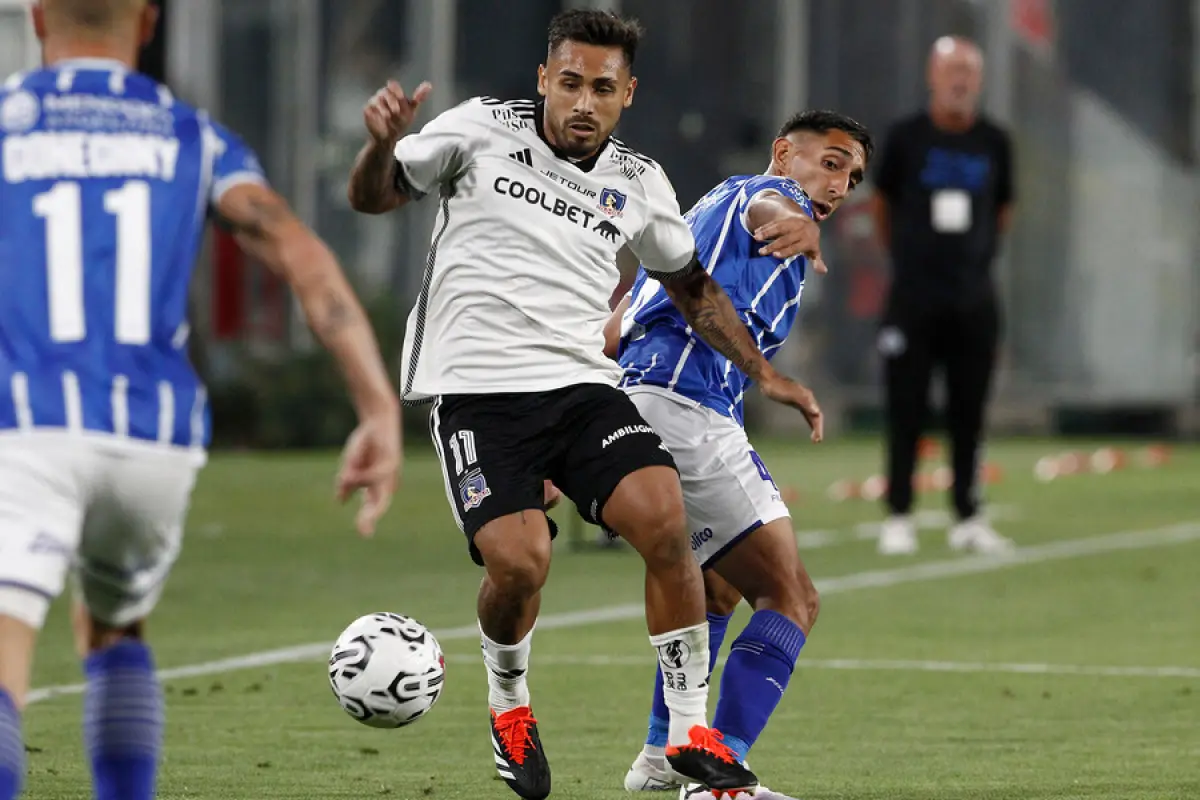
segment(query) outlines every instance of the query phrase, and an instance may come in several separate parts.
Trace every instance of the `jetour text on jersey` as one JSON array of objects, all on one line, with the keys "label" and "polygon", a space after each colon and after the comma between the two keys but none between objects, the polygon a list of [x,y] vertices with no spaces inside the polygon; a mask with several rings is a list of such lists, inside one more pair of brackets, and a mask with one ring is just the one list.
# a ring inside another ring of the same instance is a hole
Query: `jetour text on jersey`
[{"label": "jetour text on jersey", "polygon": [[544,191],[532,186],[527,186],[519,181],[501,175],[494,180],[493,188],[497,194],[525,201],[532,206],[536,206],[558,217],[565,218],[570,222],[586,229],[591,227],[591,221],[598,215],[579,206],[565,201],[560,198],[551,198]]},{"label": "jetour text on jersey", "polygon": [[181,142],[175,138],[133,133],[85,133],[73,132],[37,132],[5,138],[3,144],[3,172],[5,181],[11,184],[32,180],[72,178],[139,177],[169,181],[174,180]]}]

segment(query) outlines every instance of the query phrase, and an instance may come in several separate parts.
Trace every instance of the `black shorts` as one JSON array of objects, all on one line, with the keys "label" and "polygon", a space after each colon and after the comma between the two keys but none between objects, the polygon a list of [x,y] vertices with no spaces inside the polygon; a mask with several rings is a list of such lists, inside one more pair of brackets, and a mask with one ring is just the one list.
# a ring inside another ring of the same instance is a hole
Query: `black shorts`
[{"label": "black shorts", "polygon": [[543,508],[543,481],[550,480],[574,503],[585,520],[599,525],[605,504],[624,476],[651,465],[676,468],[671,455],[628,397],[618,389],[603,384],[582,384],[546,392],[441,396],[430,417],[431,431],[443,470],[448,498],[459,527],[467,536],[470,555],[477,564],[484,564],[472,540],[479,529],[489,522],[510,514]]}]

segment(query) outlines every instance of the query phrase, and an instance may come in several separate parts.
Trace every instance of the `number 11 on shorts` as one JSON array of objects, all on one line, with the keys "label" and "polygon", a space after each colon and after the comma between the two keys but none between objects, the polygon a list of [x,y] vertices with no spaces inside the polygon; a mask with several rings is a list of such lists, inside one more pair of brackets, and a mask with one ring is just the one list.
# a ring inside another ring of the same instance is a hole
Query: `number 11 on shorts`
[{"label": "number 11 on shorts", "polygon": [[450,448],[454,461],[456,475],[461,476],[470,467],[476,463],[477,459],[474,431],[462,430],[451,436],[450,443]]}]

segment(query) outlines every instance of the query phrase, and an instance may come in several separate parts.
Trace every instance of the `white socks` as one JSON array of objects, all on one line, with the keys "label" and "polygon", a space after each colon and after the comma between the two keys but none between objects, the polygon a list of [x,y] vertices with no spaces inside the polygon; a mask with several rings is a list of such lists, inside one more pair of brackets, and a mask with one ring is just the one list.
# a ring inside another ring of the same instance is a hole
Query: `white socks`
[{"label": "white socks", "polygon": [[489,706],[499,715],[520,707],[529,705],[530,699],[526,678],[531,647],[533,629],[519,642],[513,645],[498,644],[487,637],[481,630],[481,644],[484,662],[488,673],[489,695]]},{"label": "white socks", "polygon": [[701,623],[695,626],[651,636],[650,641],[656,650],[663,679],[665,703],[670,713],[668,743],[673,746],[686,745],[690,740],[687,732],[695,725],[707,727],[708,667],[709,662],[708,623]]},{"label": "white socks", "polygon": [[653,760],[657,763],[662,762],[666,754],[666,748],[664,747],[647,744],[643,745],[643,754],[649,759]]}]

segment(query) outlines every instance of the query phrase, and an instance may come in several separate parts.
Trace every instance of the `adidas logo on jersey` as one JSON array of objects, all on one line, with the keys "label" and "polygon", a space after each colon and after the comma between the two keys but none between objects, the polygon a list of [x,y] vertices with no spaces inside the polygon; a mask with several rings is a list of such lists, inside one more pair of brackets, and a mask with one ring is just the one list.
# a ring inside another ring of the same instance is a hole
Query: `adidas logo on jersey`
[{"label": "adidas logo on jersey", "polygon": [[523,149],[509,154],[509,157],[527,166],[532,167],[533,163],[531,150],[528,147]]}]

